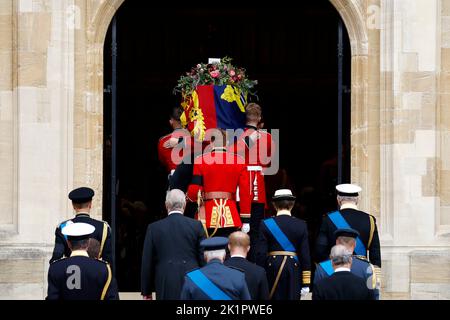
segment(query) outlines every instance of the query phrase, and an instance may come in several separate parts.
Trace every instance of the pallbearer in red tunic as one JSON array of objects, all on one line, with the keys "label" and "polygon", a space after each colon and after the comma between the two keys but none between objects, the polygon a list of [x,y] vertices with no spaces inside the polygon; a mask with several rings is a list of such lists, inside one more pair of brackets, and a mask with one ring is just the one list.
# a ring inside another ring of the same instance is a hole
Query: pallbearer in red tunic
[{"label": "pallbearer in red tunic", "polygon": [[264,211],[267,206],[265,185],[264,176],[264,169],[270,166],[272,154],[274,147],[271,134],[266,131],[259,128],[262,118],[262,111],[260,106],[255,103],[250,103],[245,107],[246,117],[246,127],[243,133],[232,147],[231,151],[237,153],[245,158],[247,169],[247,174],[250,180],[250,196],[252,200],[250,226],[249,234],[251,242],[248,260],[255,262],[255,254],[256,242],[258,238],[259,227],[261,222],[264,218]]},{"label": "pallbearer in red tunic", "polygon": [[173,132],[160,138],[158,145],[158,157],[160,161],[167,170],[169,174],[173,173],[179,163],[182,161],[183,157],[187,156],[186,152],[189,152],[191,147],[191,137],[188,131],[182,128],[180,117],[183,111],[180,107],[175,107],[172,112],[169,122],[173,130]]},{"label": "pallbearer in red tunic", "polygon": [[[212,150],[196,158],[194,164],[193,178],[188,190],[188,198],[192,201],[203,201],[199,207],[198,218],[204,225],[207,230],[207,237],[218,236],[226,236],[249,223],[250,216],[251,202],[250,193],[249,189],[250,185],[249,177],[244,159],[237,155],[227,151],[226,146],[226,136],[223,130],[215,129],[211,139],[212,143]],[[240,204],[240,213],[236,205],[236,191],[239,186]]]}]

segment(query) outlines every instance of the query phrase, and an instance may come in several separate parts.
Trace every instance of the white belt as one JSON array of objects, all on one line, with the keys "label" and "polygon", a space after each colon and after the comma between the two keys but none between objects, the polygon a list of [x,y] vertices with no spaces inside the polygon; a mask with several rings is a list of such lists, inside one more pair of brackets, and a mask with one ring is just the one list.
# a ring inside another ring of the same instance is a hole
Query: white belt
[{"label": "white belt", "polygon": [[247,166],[247,170],[250,171],[263,171],[263,170],[262,166]]}]

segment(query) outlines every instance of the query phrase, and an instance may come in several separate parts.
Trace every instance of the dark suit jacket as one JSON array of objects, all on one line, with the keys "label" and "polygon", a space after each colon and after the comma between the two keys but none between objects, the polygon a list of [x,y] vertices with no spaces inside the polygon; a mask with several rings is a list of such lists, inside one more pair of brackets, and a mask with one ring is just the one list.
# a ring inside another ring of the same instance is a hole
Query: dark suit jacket
[{"label": "dark suit jacket", "polygon": [[89,237],[96,239],[101,243],[103,238],[103,230],[106,225],[106,232],[107,232],[104,245],[103,250],[101,254],[101,258],[106,261],[110,264],[112,264],[112,256],[111,235],[111,231],[109,225],[105,222],[100,220],[92,219],[88,214],[82,213],[76,215],[73,219],[67,220],[58,225],[55,231],[55,245],[50,263],[52,263],[64,257],[70,257],[71,251],[69,247],[66,239],[62,233],[62,228],[69,220],[75,223],[80,222],[89,224],[95,227],[95,232]]},{"label": "dark suit jacket", "polygon": [[[370,226],[369,213],[349,208],[340,210],[342,215],[349,225],[360,233],[360,238],[369,253],[368,257],[371,263],[376,266],[381,267],[380,242],[375,218],[373,217],[375,225],[372,241],[369,247],[368,245],[370,234]],[[322,223],[316,245],[316,254],[317,262],[321,262],[328,259],[331,248],[335,245],[336,241],[334,233],[337,229],[327,214],[323,218]]]},{"label": "dark suit jacket", "polygon": [[329,277],[321,280],[313,286],[312,300],[375,300],[375,298],[373,290],[369,290],[365,281],[361,278],[348,271],[335,272],[335,273]]},{"label": "dark suit jacket", "polygon": [[232,257],[228,259],[223,263],[227,266],[231,266],[241,270],[245,273],[245,277],[250,294],[253,300],[268,300],[269,294],[268,284],[265,269],[257,265],[250,262],[244,258],[240,257]]},{"label": "dark suit jacket", "polygon": [[200,267],[203,263],[203,251],[201,250],[200,243],[205,237],[204,231],[201,222],[185,217],[179,213],[173,213],[167,217],[148,226],[147,232],[144,244],[141,274],[141,291],[143,295],[149,295],[155,291],[157,300],[179,300],[185,274],[193,269]]}]

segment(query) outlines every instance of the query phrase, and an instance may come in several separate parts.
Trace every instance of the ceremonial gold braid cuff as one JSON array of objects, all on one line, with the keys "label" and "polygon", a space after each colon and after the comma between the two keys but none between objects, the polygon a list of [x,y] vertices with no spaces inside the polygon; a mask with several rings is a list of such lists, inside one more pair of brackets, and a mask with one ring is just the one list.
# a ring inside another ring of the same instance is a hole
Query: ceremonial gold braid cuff
[{"label": "ceremonial gold braid cuff", "polygon": [[311,282],[311,271],[303,271],[302,274],[302,283],[304,284],[308,284],[308,286]]},{"label": "ceremonial gold braid cuff", "polygon": [[381,288],[382,275],[381,268],[380,268],[377,266],[373,266],[373,270],[375,274],[376,280],[375,278],[376,282],[376,287]]}]

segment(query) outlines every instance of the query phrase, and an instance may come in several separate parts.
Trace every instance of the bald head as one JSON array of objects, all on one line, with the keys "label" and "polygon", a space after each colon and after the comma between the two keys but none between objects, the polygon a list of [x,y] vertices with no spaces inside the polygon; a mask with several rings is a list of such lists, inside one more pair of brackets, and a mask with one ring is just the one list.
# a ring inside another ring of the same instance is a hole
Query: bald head
[{"label": "bald head", "polygon": [[234,255],[238,255],[246,257],[248,252],[250,248],[250,238],[246,233],[239,231],[237,231],[232,233],[229,237],[229,242],[228,247],[230,251],[230,255],[232,256]]}]

